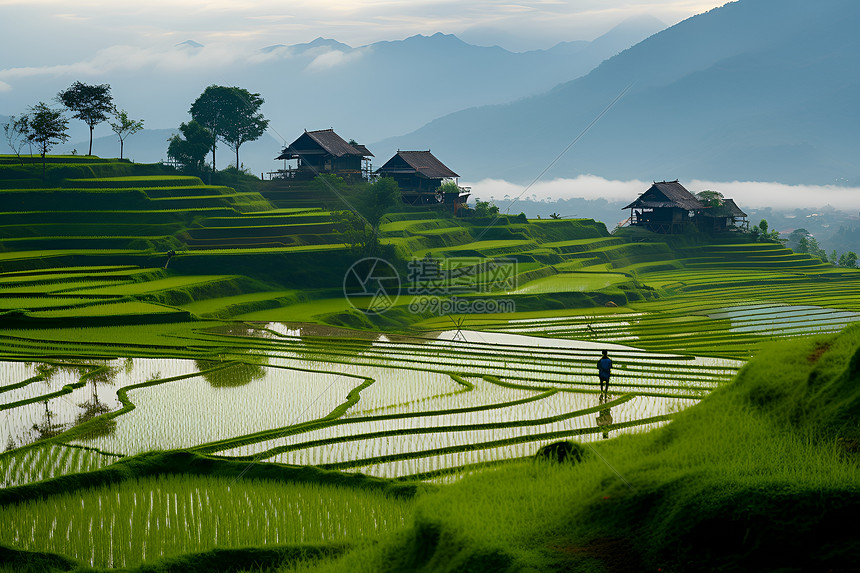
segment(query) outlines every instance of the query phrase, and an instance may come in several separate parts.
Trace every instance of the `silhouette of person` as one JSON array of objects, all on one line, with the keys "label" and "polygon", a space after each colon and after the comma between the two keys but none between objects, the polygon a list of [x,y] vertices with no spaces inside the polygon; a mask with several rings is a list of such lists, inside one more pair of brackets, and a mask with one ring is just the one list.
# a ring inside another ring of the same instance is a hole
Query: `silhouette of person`
[{"label": "silhouette of person", "polygon": [[612,362],[608,355],[608,350],[602,350],[602,356],[597,363],[599,379],[600,381],[600,392],[606,392],[609,388],[609,382],[611,374]]},{"label": "silhouette of person", "polygon": [[[596,418],[596,423],[598,427],[604,427],[602,435],[604,439],[609,438],[609,431],[604,428],[610,425],[614,422],[611,413],[611,408],[606,407],[599,410],[599,414]],[[604,406],[610,402],[609,396],[605,392],[600,394],[599,399],[599,405]]]}]

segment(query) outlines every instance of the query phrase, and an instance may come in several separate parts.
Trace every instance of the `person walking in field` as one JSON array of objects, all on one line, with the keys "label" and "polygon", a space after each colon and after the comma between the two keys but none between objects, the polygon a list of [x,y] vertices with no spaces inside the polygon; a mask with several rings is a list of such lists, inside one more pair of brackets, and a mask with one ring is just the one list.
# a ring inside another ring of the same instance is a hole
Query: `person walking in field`
[{"label": "person walking in field", "polygon": [[609,382],[611,374],[612,362],[608,355],[608,351],[603,349],[602,355],[597,364],[600,383],[600,392],[606,392],[609,388]]}]

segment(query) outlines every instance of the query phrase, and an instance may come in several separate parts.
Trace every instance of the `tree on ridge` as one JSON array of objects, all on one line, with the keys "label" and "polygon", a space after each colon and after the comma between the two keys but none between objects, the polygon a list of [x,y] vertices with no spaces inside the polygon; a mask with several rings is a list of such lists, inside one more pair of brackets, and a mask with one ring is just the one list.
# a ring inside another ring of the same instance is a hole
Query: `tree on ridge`
[{"label": "tree on ridge", "polygon": [[212,132],[211,147],[213,159],[212,163],[213,171],[216,171],[215,154],[217,139],[224,141],[236,154],[236,168],[240,169],[239,149],[243,143],[258,139],[268,126],[268,120],[264,119],[259,110],[264,101],[257,92],[252,94],[244,88],[209,85],[193,103],[189,111],[193,119]]},{"label": "tree on ridge", "polygon": [[24,163],[20,155],[24,145],[29,142],[28,136],[29,130],[28,121],[30,120],[26,114],[19,117],[14,116],[10,116],[9,121],[3,124],[3,130],[7,143],[23,166]]},{"label": "tree on ridge", "polygon": [[36,145],[40,152],[43,162],[43,180],[45,175],[46,165],[45,157],[47,153],[55,144],[66,141],[69,137],[66,132],[68,128],[68,121],[63,115],[62,111],[49,108],[44,102],[40,102],[31,108],[27,118],[28,132],[27,136],[28,140]]},{"label": "tree on ridge", "polygon": [[76,81],[71,87],[57,94],[57,101],[73,112],[74,117],[82,120],[88,125],[90,133],[88,156],[92,154],[93,130],[96,125],[107,120],[109,116],[114,110],[109,84],[89,85]]},{"label": "tree on ridge", "polygon": [[190,168],[199,173],[203,171],[205,158],[210,148],[212,137],[211,131],[196,121],[192,120],[187,123],[182,123],[179,128],[182,135],[176,134],[170,138],[167,153],[168,157],[178,162],[186,168]]},{"label": "tree on ridge", "polygon": [[129,136],[133,135],[143,129],[144,120],[134,120],[130,118],[125,110],[118,110],[114,108],[113,112],[116,122],[108,122],[112,130],[119,138],[121,146],[120,159],[124,158],[123,157],[124,140]]}]

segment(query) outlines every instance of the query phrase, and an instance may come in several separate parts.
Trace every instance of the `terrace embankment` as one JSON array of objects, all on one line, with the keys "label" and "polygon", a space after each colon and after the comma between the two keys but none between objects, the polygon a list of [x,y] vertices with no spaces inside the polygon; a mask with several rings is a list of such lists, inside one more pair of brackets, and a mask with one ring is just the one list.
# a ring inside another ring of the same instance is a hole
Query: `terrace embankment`
[{"label": "terrace embankment", "polygon": [[[43,177],[39,158],[0,156],[0,310],[18,311],[23,318],[79,321],[87,306],[111,302],[137,305],[116,309],[117,323],[159,323],[200,318],[303,321],[374,330],[408,329],[428,315],[409,310],[410,297],[404,296],[383,316],[368,317],[352,308],[343,297],[343,280],[351,265],[360,257],[340,229],[340,212],[347,207],[338,196],[315,183],[287,187],[234,172],[212,174],[210,184],[160,165],[142,165],[92,157],[50,157]],[[523,215],[490,217],[455,216],[440,209],[399,206],[381,220],[380,237],[401,277],[410,277],[409,260],[433,261],[443,272],[516,264],[512,282],[495,285],[489,272],[475,271],[469,286],[483,299],[513,301],[519,312],[629,306],[696,291],[700,300],[713,300],[728,288],[746,287],[739,300],[774,295],[771,285],[828,281],[828,297],[837,289],[851,301],[857,277],[808,255],[794,253],[775,242],[755,242],[744,234],[666,236],[628,228],[609,233],[603,224],[590,219],[528,220]],[[61,276],[68,267],[88,268],[89,275],[64,286]],[[42,271],[43,286],[15,284],[24,274]],[[124,281],[142,283],[132,289],[101,289]],[[709,273],[718,280],[701,281],[696,278]],[[198,277],[209,277],[212,283],[204,287]],[[177,279],[167,290],[163,278]],[[184,280],[198,284],[191,291]],[[163,270],[161,278],[149,271]]]}]

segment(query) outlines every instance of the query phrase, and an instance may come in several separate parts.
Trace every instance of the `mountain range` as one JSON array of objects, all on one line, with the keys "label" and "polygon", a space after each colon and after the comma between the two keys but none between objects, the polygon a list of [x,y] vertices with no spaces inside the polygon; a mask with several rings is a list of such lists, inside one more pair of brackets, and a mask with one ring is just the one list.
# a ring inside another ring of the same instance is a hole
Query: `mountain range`
[{"label": "mountain range", "polygon": [[[266,101],[261,110],[270,121],[270,137],[263,146],[250,144],[242,149],[241,160],[255,172],[277,168],[273,159],[284,142],[289,143],[305,130],[333,128],[344,137],[364,143],[413,131],[440,116],[475,105],[506,102],[543,92],[558,84],[587,73],[599,63],[666,26],[656,18],[642,17],[624,22],[591,42],[564,42],[544,51],[512,52],[501,48],[471,45],[452,35],[417,36],[354,48],[336,40],[319,38],[307,44],[271,45],[250,53],[233,53],[218,46],[206,46],[191,39],[162,52],[110,49],[94,58],[85,78],[75,75],[81,66],[71,66],[65,78],[62,65],[51,67],[51,74],[28,73],[12,81],[0,69],[0,77],[14,88],[3,94],[0,113],[18,114],[37,101],[47,101],[75,80],[111,84],[116,104],[135,118],[143,118],[147,129],[128,139],[129,155],[139,161],[155,161],[165,157],[167,139],[188,116],[191,103],[209,84],[236,85],[261,94]],[[95,154],[117,155],[118,144],[105,123],[96,128]],[[86,129],[81,121],[71,120],[73,140],[56,151],[85,150]],[[218,162],[226,166],[230,156],[226,153]]]},{"label": "mountain range", "polygon": [[606,61],[586,75],[553,88],[546,93],[505,104],[476,107],[449,114],[409,134],[377,142],[372,148],[386,151],[419,147],[443,151],[453,169],[474,181],[487,177],[525,183],[543,173],[545,180],[587,173],[615,179],[705,179],[717,181],[754,180],[789,183],[831,184],[842,181],[860,185],[860,108],[856,103],[860,85],[860,4],[854,0],[741,0],[688,19],[650,37]]},{"label": "mountain range", "polygon": [[[499,48],[470,45],[451,35],[418,36],[356,48],[322,37],[306,44],[268,46],[251,54],[224,56],[192,40],[171,48],[168,59],[180,61],[172,67],[138,64],[97,79],[111,82],[117,103],[135,117],[145,117],[147,130],[127,140],[128,155],[139,161],[155,161],[165,157],[166,139],[187,116],[189,105],[208,84],[240,85],[265,96],[264,113],[271,121],[268,137],[242,147],[242,162],[255,174],[279,167],[272,157],[305,129],[334,128],[341,136],[369,145],[377,167],[399,149],[429,150],[469,182],[491,177],[521,183],[591,174],[610,179],[663,180],[768,181],[792,184],[860,184],[860,108],[855,103],[860,87],[860,2],[853,0],[738,0],[666,28],[652,19],[630,21],[592,42],[568,42],[549,49],[518,53]],[[105,125],[98,127],[94,153],[116,156],[117,142]],[[83,124],[73,119],[77,138],[57,151],[85,150]],[[54,86],[29,100],[47,99],[70,82],[53,77]],[[10,113],[9,96],[32,84],[25,83],[5,93],[0,112]],[[217,161],[224,167],[232,158],[224,145]],[[211,57],[228,62],[212,68]]]}]

